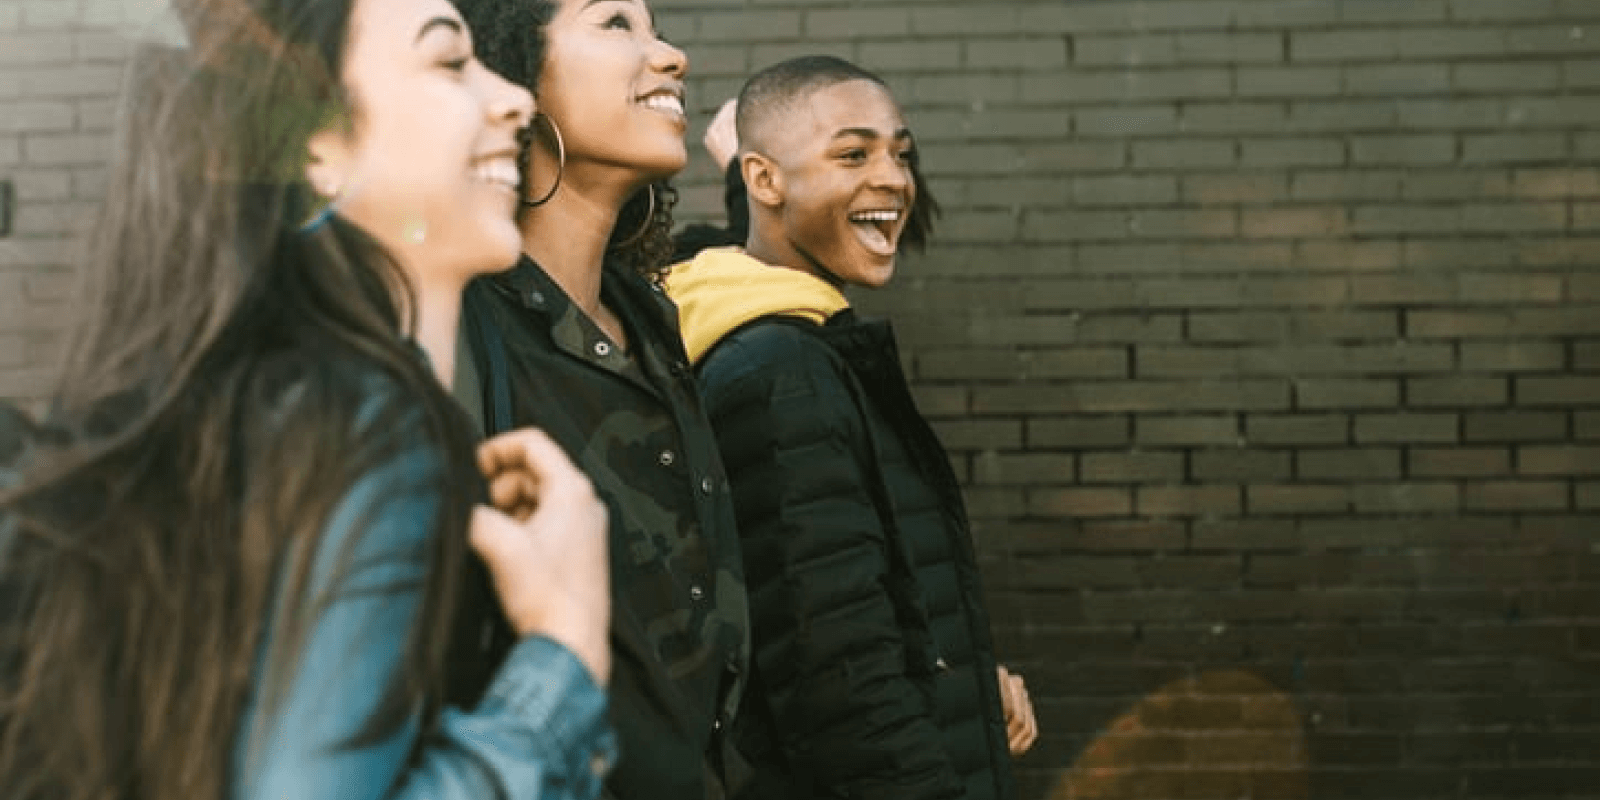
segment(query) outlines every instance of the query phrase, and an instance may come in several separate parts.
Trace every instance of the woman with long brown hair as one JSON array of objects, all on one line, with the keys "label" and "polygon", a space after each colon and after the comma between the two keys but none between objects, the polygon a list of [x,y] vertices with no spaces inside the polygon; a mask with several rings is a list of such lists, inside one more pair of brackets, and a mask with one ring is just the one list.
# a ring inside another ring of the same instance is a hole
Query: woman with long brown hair
[{"label": "woman with long brown hair", "polygon": [[548,431],[590,477],[610,510],[616,668],[611,693],[622,758],[606,785],[609,794],[627,800],[696,800],[723,795],[741,773],[724,735],[740,698],[749,624],[728,482],[677,331],[675,310],[659,290],[659,279],[672,253],[670,178],[687,163],[683,101],[687,57],[661,37],[645,0],[461,0],[457,4],[477,32],[484,63],[535,94],[540,112],[530,127],[529,174],[522,200],[522,256],[505,273],[476,281],[466,291],[463,328],[470,348],[458,394],[490,433],[531,424]]},{"label": "woman with long brown hair", "polygon": [[[585,798],[595,796],[612,751],[602,687],[610,675],[605,513],[587,481],[542,433],[516,432],[474,449],[470,424],[448,397],[461,289],[471,277],[503,266],[519,252],[517,139],[533,111],[530,95],[481,66],[465,23],[446,0],[199,0],[181,7],[188,45],[138,54],[121,115],[108,201],[82,266],[85,286],[65,372],[45,422],[8,414],[0,432],[0,797],[16,800]],[[509,644],[490,669],[480,669],[479,636],[504,628]]]}]

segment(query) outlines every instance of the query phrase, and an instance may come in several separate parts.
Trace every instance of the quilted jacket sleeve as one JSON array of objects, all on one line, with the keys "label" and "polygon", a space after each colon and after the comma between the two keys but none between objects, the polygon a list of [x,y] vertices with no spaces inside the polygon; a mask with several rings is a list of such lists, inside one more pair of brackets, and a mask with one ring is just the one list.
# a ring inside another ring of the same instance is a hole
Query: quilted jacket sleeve
[{"label": "quilted jacket sleeve", "polygon": [[701,369],[702,384],[734,491],[751,601],[755,662],[791,773],[814,782],[819,795],[916,800],[962,796],[958,778],[946,755],[925,692],[908,677],[907,649],[888,588],[890,552],[867,479],[865,423],[851,396],[848,369],[821,341],[787,324],[766,324],[748,328],[719,347]]}]

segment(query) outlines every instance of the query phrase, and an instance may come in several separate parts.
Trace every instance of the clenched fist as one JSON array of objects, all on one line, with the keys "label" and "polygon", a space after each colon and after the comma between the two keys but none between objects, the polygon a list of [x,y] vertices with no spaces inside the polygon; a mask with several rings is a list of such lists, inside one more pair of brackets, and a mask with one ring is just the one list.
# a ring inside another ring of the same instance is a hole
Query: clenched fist
[{"label": "clenched fist", "polygon": [[611,608],[609,580],[607,511],[587,478],[545,433],[531,428],[498,435],[479,446],[478,464],[489,484],[490,505],[475,508],[470,529],[470,545],[488,566],[499,601],[514,629],[522,636],[543,634],[570,648],[602,686],[608,681],[611,665],[608,635]]}]

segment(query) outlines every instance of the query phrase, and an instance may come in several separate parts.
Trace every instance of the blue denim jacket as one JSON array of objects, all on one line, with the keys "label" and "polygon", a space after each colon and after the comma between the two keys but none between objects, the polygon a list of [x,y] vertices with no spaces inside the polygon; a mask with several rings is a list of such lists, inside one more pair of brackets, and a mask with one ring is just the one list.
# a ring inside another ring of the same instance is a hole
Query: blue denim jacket
[{"label": "blue denim jacket", "polygon": [[[602,778],[615,761],[616,743],[605,717],[606,695],[572,653],[551,639],[532,635],[516,644],[475,709],[445,708],[436,723],[424,731],[418,711],[386,739],[354,748],[347,745],[377,707],[394,672],[400,668],[412,619],[419,611],[433,515],[444,480],[435,454],[417,450],[361,480],[334,510],[316,555],[309,585],[317,615],[308,628],[297,668],[270,718],[261,712],[259,696],[275,642],[262,644],[252,696],[234,746],[233,800],[372,800],[396,798],[451,800],[591,800],[599,795]],[[334,568],[351,546],[344,570]]]}]

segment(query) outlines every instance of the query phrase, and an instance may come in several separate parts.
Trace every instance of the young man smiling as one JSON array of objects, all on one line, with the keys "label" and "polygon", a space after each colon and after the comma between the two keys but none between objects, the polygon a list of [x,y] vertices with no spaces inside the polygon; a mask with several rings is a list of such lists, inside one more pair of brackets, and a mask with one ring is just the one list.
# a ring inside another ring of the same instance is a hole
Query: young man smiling
[{"label": "young man smiling", "polygon": [[912,137],[891,94],[879,78],[847,62],[821,56],[789,60],[754,75],[739,94],[737,160],[748,191],[750,234],[744,248],[712,249],[676,267],[667,279],[732,483],[751,605],[753,668],[733,740],[757,771],[746,797],[835,797],[901,799],[1014,797],[1008,757],[1030,747],[1037,730],[1022,682],[995,663],[960,491],[944,451],[913,403],[887,322],[862,320],[849,307],[841,286],[877,288],[891,280],[900,248],[924,244],[937,208],[920,180]]}]

